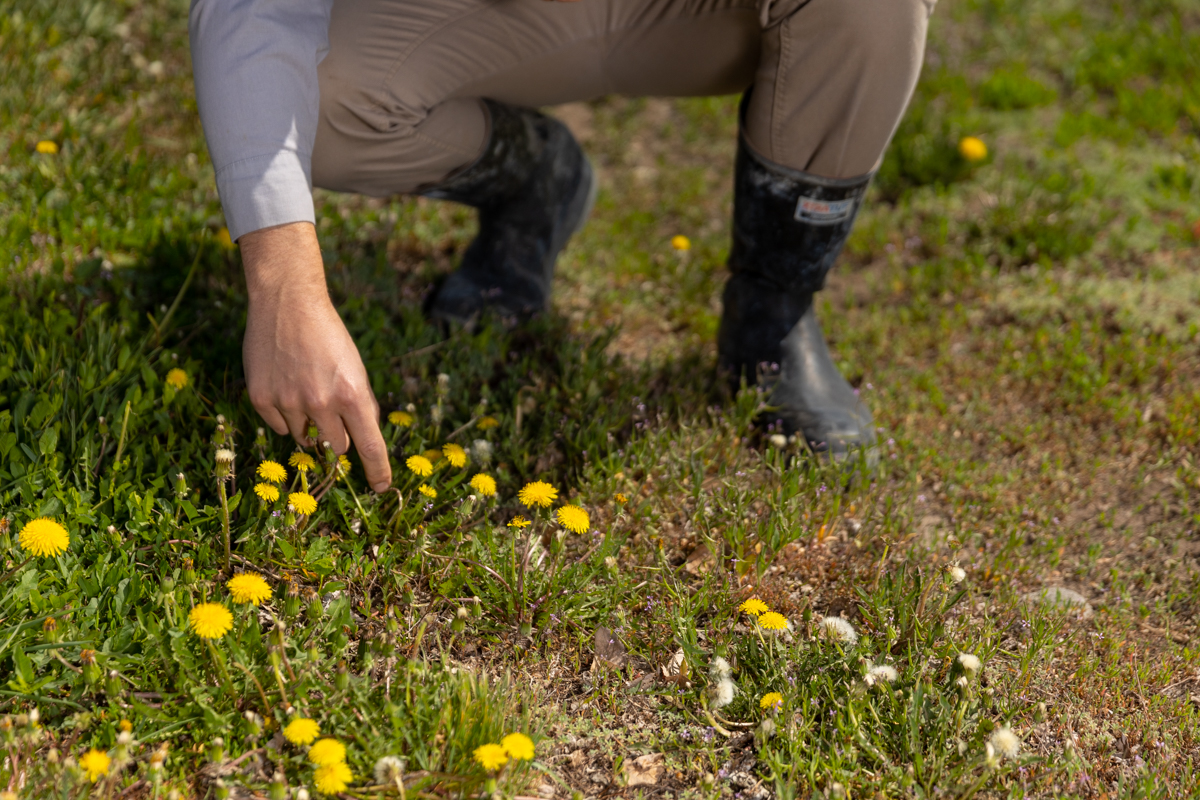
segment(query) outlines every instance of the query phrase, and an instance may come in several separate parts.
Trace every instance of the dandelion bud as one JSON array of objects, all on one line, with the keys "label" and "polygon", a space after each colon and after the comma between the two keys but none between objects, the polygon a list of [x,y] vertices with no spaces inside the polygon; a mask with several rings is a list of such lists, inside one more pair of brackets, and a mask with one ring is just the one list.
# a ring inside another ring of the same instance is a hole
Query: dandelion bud
[{"label": "dandelion bud", "polygon": [[190,585],[196,581],[196,574],[194,568],[194,561],[190,558],[185,558],[183,561],[183,566],[182,575],[185,585]]},{"label": "dandelion bud", "polygon": [[225,428],[223,424],[219,424],[214,433],[211,442],[219,447],[225,445],[226,437]]},{"label": "dandelion bud", "polygon": [[1034,717],[1035,721],[1039,723],[1045,721],[1048,710],[1045,701],[1041,701],[1036,705]]},{"label": "dandelion bud", "polygon": [[210,762],[215,763],[221,763],[224,759],[224,741],[222,737],[216,736],[211,741],[208,750],[208,754]]},{"label": "dandelion bud", "polygon": [[109,433],[109,427],[104,416],[100,416],[97,421],[98,423],[98,430],[102,436],[107,436]]},{"label": "dandelion bud", "polygon": [[51,643],[60,641],[61,636],[58,630],[58,624],[55,618],[50,617],[42,622],[43,637],[46,641]]},{"label": "dandelion bud", "polygon": [[258,714],[251,710],[247,710],[244,715],[250,729],[250,736],[257,736],[261,733],[263,726],[263,718]]},{"label": "dandelion bud", "polygon": [[121,731],[118,735],[116,740],[118,745],[128,746],[132,741],[132,734],[127,731]]},{"label": "dandelion bud", "polygon": [[994,770],[998,768],[1000,763],[999,758],[996,756],[994,748],[990,741],[985,744],[985,759],[986,765],[989,770]]},{"label": "dandelion bud", "polygon": [[234,454],[232,450],[222,448],[217,450],[215,455],[216,465],[216,474],[219,479],[227,478],[231,472],[234,459]]},{"label": "dandelion bud", "polygon": [[466,608],[460,606],[457,610],[455,618],[451,624],[451,628],[454,633],[462,633],[465,629],[466,620],[469,615],[469,613]]},{"label": "dandelion bud", "polygon": [[57,765],[59,763],[61,755],[59,749],[52,747],[47,752],[45,755],[47,762],[53,765]]},{"label": "dandelion bud", "polygon": [[772,717],[765,716],[759,726],[759,731],[762,739],[764,740],[772,738],[776,730],[776,726]]},{"label": "dandelion bud", "polygon": [[40,711],[35,707],[28,713],[28,725],[31,727],[36,727],[40,719]]},{"label": "dandelion bud", "polygon": [[340,691],[346,691],[349,686],[349,675],[346,664],[344,660],[339,660],[335,677],[335,687]]},{"label": "dandelion bud", "polygon": [[267,442],[264,428],[258,427],[256,431],[256,437],[254,443],[256,447],[266,447]]},{"label": "dandelion bud", "polygon": [[440,404],[433,406],[430,410],[430,420],[436,425],[441,423],[443,418],[443,410]]},{"label": "dandelion bud", "polygon": [[231,795],[231,791],[230,789],[223,779],[217,778],[212,784],[214,791],[214,797],[218,800],[227,800]]},{"label": "dandelion bud", "polygon": [[604,560],[604,566],[609,573],[615,575],[618,569],[618,562],[615,556],[607,556]]},{"label": "dandelion bud", "polygon": [[217,414],[216,420],[219,426],[224,426],[226,419],[223,414]]},{"label": "dandelion bud", "polygon": [[187,497],[189,491],[184,473],[181,472],[176,474],[175,481],[175,494],[178,499],[183,499]]},{"label": "dandelion bud", "polygon": [[314,623],[320,621],[324,613],[324,609],[319,597],[313,592],[308,602],[306,612],[309,620]]},{"label": "dandelion bud", "polygon": [[829,788],[829,797],[835,800],[845,800],[847,797],[847,793],[844,785],[838,782],[833,782]]},{"label": "dandelion bud", "polygon": [[438,395],[442,397],[446,396],[449,393],[450,377],[447,373],[439,373],[436,380],[436,390]]}]

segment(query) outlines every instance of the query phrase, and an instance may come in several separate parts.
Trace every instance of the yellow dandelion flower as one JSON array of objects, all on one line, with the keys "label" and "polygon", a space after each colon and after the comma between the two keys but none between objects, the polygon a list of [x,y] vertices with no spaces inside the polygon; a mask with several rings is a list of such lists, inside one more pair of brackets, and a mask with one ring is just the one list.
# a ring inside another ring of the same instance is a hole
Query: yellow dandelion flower
[{"label": "yellow dandelion flower", "polygon": [[614,495],[614,500],[619,504],[624,504],[628,502],[628,497],[623,493],[619,492]]},{"label": "yellow dandelion flower", "polygon": [[343,476],[349,474],[352,466],[350,461],[345,454],[337,456],[337,468],[339,475]]},{"label": "yellow dandelion flower", "polygon": [[499,426],[499,422],[497,418],[493,416],[484,416],[476,423],[476,427],[480,430],[489,430]]},{"label": "yellow dandelion flower", "polygon": [[59,149],[57,143],[51,140],[41,140],[35,145],[36,152],[42,154],[53,155],[58,153]]},{"label": "yellow dandelion flower", "polygon": [[987,146],[981,139],[972,136],[968,136],[961,139],[959,145],[959,151],[963,158],[970,162],[976,162],[984,160],[988,154]]},{"label": "yellow dandelion flower", "polygon": [[205,639],[218,639],[225,635],[232,627],[233,618],[229,610],[223,604],[211,603],[202,603],[194,607],[189,614],[189,625],[198,636]]},{"label": "yellow dandelion flower", "polygon": [[751,597],[738,606],[738,611],[752,615],[757,617],[769,611],[769,608],[765,602],[756,597]]},{"label": "yellow dandelion flower", "polygon": [[226,585],[236,603],[247,603],[257,606],[271,597],[272,591],[269,585],[263,577],[254,573],[241,573],[231,578]]},{"label": "yellow dandelion flower", "polygon": [[517,515],[507,523],[507,527],[515,529],[521,529],[530,526],[531,522],[523,516]]},{"label": "yellow dandelion flower", "polygon": [[25,523],[19,535],[19,542],[22,549],[37,557],[56,556],[66,551],[70,540],[67,530],[55,520],[47,518],[38,518]]},{"label": "yellow dandelion flower", "polygon": [[561,526],[574,533],[581,534],[586,532],[590,527],[590,520],[587,512],[578,506],[566,505],[557,509],[556,518]]},{"label": "yellow dandelion flower", "polygon": [[452,443],[442,446],[442,453],[453,467],[457,468],[461,468],[465,466],[467,462],[467,454],[461,446]]},{"label": "yellow dandelion flower", "polygon": [[491,772],[497,770],[508,762],[508,757],[502,745],[489,743],[476,748],[473,752],[474,760],[487,771]]},{"label": "yellow dandelion flower", "polygon": [[165,379],[166,383],[171,386],[176,390],[181,390],[187,386],[189,382],[189,377],[185,371],[179,368],[174,368],[167,372]]},{"label": "yellow dandelion flower", "polygon": [[683,235],[676,235],[671,240],[671,245],[673,249],[684,252],[689,251],[691,247],[691,243],[688,237]]},{"label": "yellow dandelion flower", "polygon": [[421,494],[430,499],[436,499],[437,495],[437,490],[425,484],[421,484],[418,488],[418,490]]},{"label": "yellow dandelion flower", "polygon": [[132,723],[127,719],[121,719],[118,724],[119,729],[124,732],[131,733],[133,729]]},{"label": "yellow dandelion flower", "polygon": [[484,473],[477,473],[468,484],[483,497],[490,497],[495,495],[497,491],[497,485],[494,478]]},{"label": "yellow dandelion flower", "polygon": [[280,498],[280,490],[275,486],[269,483],[257,483],[254,488],[255,494],[263,501],[267,503],[274,503]]},{"label": "yellow dandelion flower", "polygon": [[767,611],[758,618],[758,622],[761,627],[767,630],[787,630],[787,619],[781,614],[771,611]]},{"label": "yellow dandelion flower", "polygon": [[760,700],[760,709],[767,710],[768,708],[781,709],[783,704],[783,696],[778,692],[771,692],[764,695]]},{"label": "yellow dandelion flower", "polygon": [[265,460],[258,465],[257,473],[263,480],[277,484],[285,480],[287,476],[286,468],[277,462],[272,460]]},{"label": "yellow dandelion flower", "polygon": [[345,746],[333,738],[322,738],[314,743],[308,751],[308,759],[313,763],[319,766],[343,762],[346,754]]},{"label": "yellow dandelion flower", "polygon": [[352,771],[346,763],[341,761],[324,765],[314,771],[314,785],[319,793],[329,795],[335,794],[345,791],[349,784],[354,778]]},{"label": "yellow dandelion flower", "polygon": [[283,730],[284,738],[293,744],[304,746],[311,744],[320,733],[319,724],[314,720],[301,717],[297,717],[289,722]]},{"label": "yellow dandelion flower", "polygon": [[301,472],[307,472],[315,467],[315,462],[312,456],[302,451],[295,451],[289,458],[289,464]]},{"label": "yellow dandelion flower", "polygon": [[433,466],[431,461],[423,455],[415,455],[409,457],[406,461],[406,466],[411,472],[419,477],[427,477],[431,475],[433,471]]},{"label": "yellow dandelion flower", "polygon": [[532,760],[535,753],[534,744],[528,736],[519,732],[507,734],[501,741],[501,746],[509,758],[516,760]]},{"label": "yellow dandelion flower", "polygon": [[404,411],[397,410],[389,413],[387,418],[390,423],[399,427],[411,427],[414,422],[414,417],[410,414]]},{"label": "yellow dandelion flower", "polygon": [[293,492],[288,495],[288,502],[298,514],[305,516],[310,515],[315,512],[317,505],[316,499],[310,494],[306,492]]},{"label": "yellow dandelion flower", "polygon": [[432,463],[435,463],[443,457],[443,454],[441,450],[435,448],[424,451],[423,456]]},{"label": "yellow dandelion flower", "polygon": [[86,773],[89,780],[94,783],[101,777],[108,774],[111,760],[107,753],[96,749],[91,749],[79,758],[79,766]]},{"label": "yellow dandelion flower", "polygon": [[535,507],[548,508],[557,498],[558,494],[556,489],[551,485],[542,481],[535,481],[527,484],[518,492],[518,500],[524,505],[531,508]]}]

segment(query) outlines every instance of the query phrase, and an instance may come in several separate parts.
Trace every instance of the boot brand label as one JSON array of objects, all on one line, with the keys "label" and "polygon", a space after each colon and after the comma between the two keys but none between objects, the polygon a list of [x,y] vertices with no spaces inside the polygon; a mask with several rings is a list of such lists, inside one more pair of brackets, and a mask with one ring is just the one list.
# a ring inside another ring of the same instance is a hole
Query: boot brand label
[{"label": "boot brand label", "polygon": [[795,213],[796,220],[819,225],[829,225],[841,222],[849,218],[853,214],[855,207],[855,198],[834,201],[828,200],[822,200],[810,197],[801,197],[798,202]]}]

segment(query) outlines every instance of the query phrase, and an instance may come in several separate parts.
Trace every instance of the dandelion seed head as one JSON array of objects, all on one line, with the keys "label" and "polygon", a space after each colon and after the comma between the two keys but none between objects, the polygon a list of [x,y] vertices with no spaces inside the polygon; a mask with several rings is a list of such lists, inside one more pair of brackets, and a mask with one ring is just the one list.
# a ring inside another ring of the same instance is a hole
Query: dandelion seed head
[{"label": "dandelion seed head", "polygon": [[873,665],[868,670],[864,679],[869,687],[878,683],[891,683],[897,680],[899,676],[898,671],[893,667],[889,665]]},{"label": "dandelion seed head", "polygon": [[841,616],[826,616],[821,619],[820,626],[820,631],[823,636],[830,640],[847,644],[853,644],[857,642],[858,636],[852,624]]},{"label": "dandelion seed head", "polygon": [[374,767],[374,775],[377,784],[394,784],[403,777],[405,762],[398,757],[389,755],[379,758]]},{"label": "dandelion seed head", "polygon": [[730,677],[724,677],[711,686],[710,690],[709,707],[714,710],[722,708],[732,703],[736,690],[736,686]]},{"label": "dandelion seed head", "polygon": [[1018,755],[1020,748],[1020,740],[1016,734],[1007,726],[1002,726],[994,731],[990,737],[989,742],[996,753],[1005,758],[1014,758]]},{"label": "dandelion seed head", "polygon": [[715,682],[731,677],[732,669],[729,663],[725,658],[719,657],[715,657],[709,662],[708,672],[710,679]]},{"label": "dandelion seed head", "polygon": [[961,653],[957,657],[957,662],[968,677],[973,677],[978,674],[981,669],[981,662],[979,658],[973,654]]}]

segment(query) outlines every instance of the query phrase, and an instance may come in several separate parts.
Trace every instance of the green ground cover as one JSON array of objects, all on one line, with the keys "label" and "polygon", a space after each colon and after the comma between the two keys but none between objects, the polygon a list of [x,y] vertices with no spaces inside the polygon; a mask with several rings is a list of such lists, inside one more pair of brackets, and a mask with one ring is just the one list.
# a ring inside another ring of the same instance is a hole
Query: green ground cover
[{"label": "green ground cover", "polygon": [[[420,298],[455,262],[474,230],[466,210],[422,200],[377,200],[317,193],[330,288],[366,362],[383,409],[406,414],[384,424],[398,474],[394,492],[370,495],[353,457],[348,472],[321,451],[301,473],[292,443],[259,431],[242,382],[240,336],[246,307],[237,251],[221,242],[222,220],[191,92],[183,1],[58,3],[17,0],[0,18],[0,470],[0,798],[297,797],[337,788],[339,768],[314,764],[291,723],[303,717],[345,747],[345,797],[453,797],[491,792],[538,797],[1195,797],[1200,701],[1197,432],[1200,308],[1200,4],[1193,0],[965,0],[936,10],[924,77],[820,308],[839,359],[884,428],[881,472],[848,479],[756,431],[757,394],[726,395],[711,372],[728,231],[735,98],[677,101],[608,99],[556,109],[586,144],[603,182],[595,217],[562,257],[553,315],[517,329],[494,322],[444,338],[420,318]],[[299,518],[258,484],[263,461],[287,465],[280,492],[310,494],[317,510]],[[61,554],[31,557],[32,535],[41,517],[65,526],[70,542]],[[510,738],[507,764],[484,766],[475,751],[517,732],[532,739],[532,759]],[[226,585],[232,572],[262,575],[271,597],[253,606]],[[1084,595],[1087,608],[1026,601],[1028,592],[1061,587]],[[558,490],[548,509],[523,505],[517,494],[535,480]],[[970,164],[957,151],[967,134],[987,142],[989,158]],[[754,597],[785,620],[740,611]],[[429,452],[429,476],[404,466]]]}]

